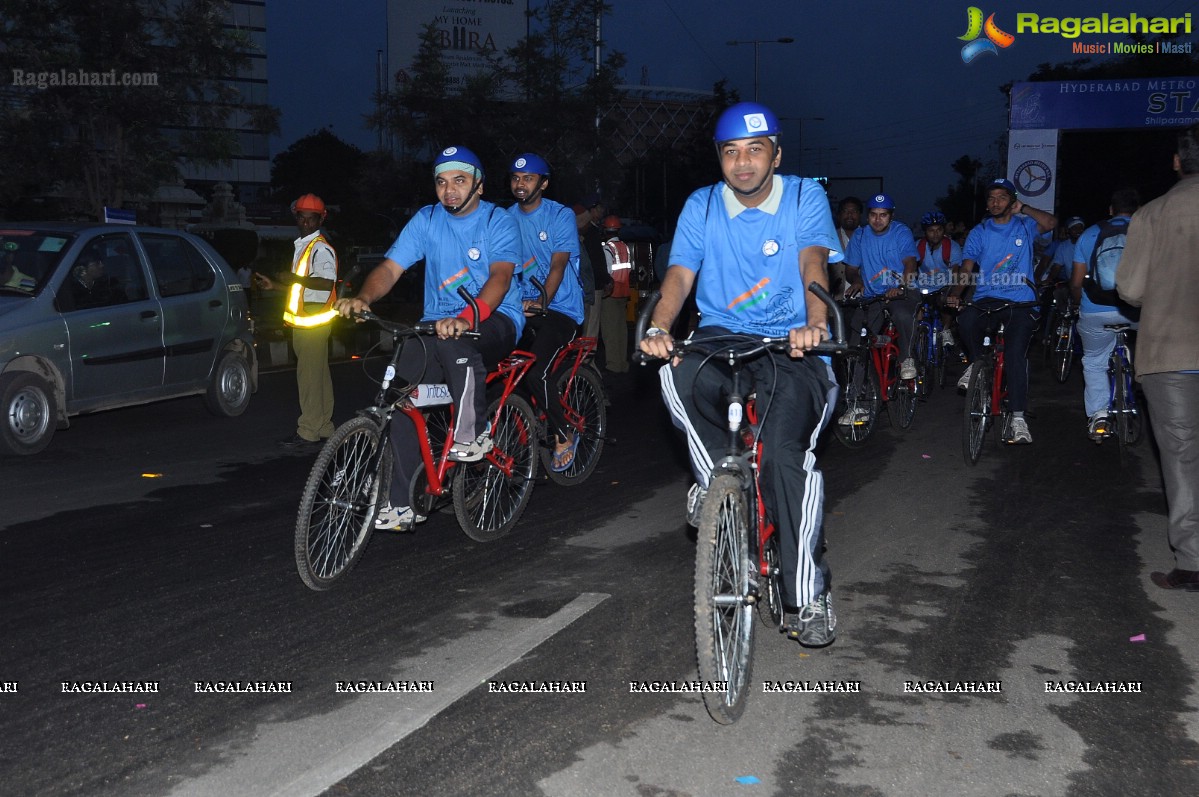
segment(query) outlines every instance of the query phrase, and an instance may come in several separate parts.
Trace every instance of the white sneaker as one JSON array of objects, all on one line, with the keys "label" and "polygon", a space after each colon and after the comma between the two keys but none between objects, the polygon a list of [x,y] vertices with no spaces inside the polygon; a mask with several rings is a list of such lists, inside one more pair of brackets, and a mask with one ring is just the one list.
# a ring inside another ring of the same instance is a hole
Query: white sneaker
[{"label": "white sneaker", "polygon": [[915,365],[914,358],[908,357],[901,362],[899,376],[900,380],[911,380],[917,378],[917,370]]},{"label": "white sneaker", "polygon": [[967,366],[967,367],[958,381],[957,386],[958,390],[968,390],[969,388],[973,367],[973,363]]},{"label": "white sneaker", "polygon": [[869,420],[869,411],[860,407],[855,407],[847,410],[838,420],[838,424],[842,426],[852,426],[864,424]]},{"label": "white sneaker", "polygon": [[380,530],[388,530],[398,528],[402,530],[409,530],[417,524],[427,521],[426,516],[416,514],[411,507],[393,507],[388,504],[381,509],[375,521],[375,529]]},{"label": "white sneaker", "polygon": [[1032,443],[1032,437],[1026,421],[1024,417],[1012,417],[1009,436],[1006,442],[1013,444],[1028,444]]},{"label": "white sneaker", "polygon": [[941,342],[944,347],[956,346],[956,341],[951,330],[947,329],[943,329],[941,333]]},{"label": "white sneaker", "polygon": [[1109,433],[1108,416],[1107,411],[1100,411],[1091,416],[1088,426],[1088,437],[1097,443],[1101,443],[1104,437]]},{"label": "white sneaker", "polygon": [[448,455],[449,460],[465,463],[475,462],[484,458],[494,447],[494,442],[490,434],[491,427],[489,422],[487,426],[478,436],[475,440],[467,443],[454,442]]}]

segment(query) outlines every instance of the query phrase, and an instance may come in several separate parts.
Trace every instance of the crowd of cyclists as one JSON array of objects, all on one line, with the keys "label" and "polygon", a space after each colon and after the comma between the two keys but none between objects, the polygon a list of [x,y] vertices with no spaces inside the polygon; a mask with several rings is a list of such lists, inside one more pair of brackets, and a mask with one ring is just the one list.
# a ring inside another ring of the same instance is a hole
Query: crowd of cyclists
[{"label": "crowd of cyclists", "polygon": [[[855,424],[860,408],[832,417],[838,388],[829,357],[803,355],[830,336],[826,307],[807,288],[814,281],[843,302],[850,343],[858,343],[858,329],[877,330],[885,305],[898,333],[899,380],[915,380],[919,368],[912,333],[923,312],[940,315],[940,342],[965,364],[958,387],[965,390],[984,337],[1000,322],[1006,330],[1009,411],[1005,443],[1032,443],[1026,415],[1029,394],[1027,353],[1046,299],[1056,294],[1063,307],[1089,309],[1081,291],[1100,230],[1072,217],[1059,237],[1054,214],[1022,203],[1012,182],[998,177],[986,187],[986,218],[971,229],[935,210],[922,214],[919,235],[895,217],[897,205],[889,194],[843,198],[834,211],[820,183],[778,173],[783,158],[778,119],[768,107],[741,102],[720,115],[712,139],[724,179],[692,193],[679,218],[660,277],[660,298],[644,338],[625,345],[664,362],[660,369],[663,399],[689,448],[695,482],[686,499],[687,518],[695,525],[725,438],[722,398],[728,375],[674,352],[675,334],[699,341],[735,332],[785,338],[789,345],[748,366],[756,390],[771,397],[769,464],[764,464],[763,495],[780,533],[784,630],[805,646],[822,647],[836,639],[829,570],[823,558],[822,482],[814,451],[827,424]],[[506,209],[482,197],[486,174],[479,157],[463,146],[449,146],[437,156],[432,169],[437,200],[415,214],[355,296],[336,300],[335,311],[356,318],[387,293],[405,270],[424,260],[424,321],[435,322],[437,334],[423,350],[397,361],[400,379],[447,383],[455,406],[450,460],[477,463],[492,449],[485,385],[487,373],[517,346],[538,358],[524,385],[547,408],[553,471],[569,468],[580,440],[562,416],[550,363],[585,327],[595,285],[580,255],[598,222],[597,200],[571,209],[544,196],[552,175],[546,159],[533,152],[512,159],[506,177],[514,204]],[[391,432],[394,467],[389,495],[374,524],[378,529],[409,528],[426,519],[412,509],[409,490],[420,461],[412,428],[397,422]],[[1100,441],[1105,433],[1099,378],[1108,338],[1099,325],[1081,326],[1089,435]],[[607,271],[630,269],[627,246],[604,249]],[[1126,217],[1136,198],[1117,194],[1112,216]],[[698,314],[687,324],[683,310],[691,301]],[[604,233],[617,239],[618,220]]]}]

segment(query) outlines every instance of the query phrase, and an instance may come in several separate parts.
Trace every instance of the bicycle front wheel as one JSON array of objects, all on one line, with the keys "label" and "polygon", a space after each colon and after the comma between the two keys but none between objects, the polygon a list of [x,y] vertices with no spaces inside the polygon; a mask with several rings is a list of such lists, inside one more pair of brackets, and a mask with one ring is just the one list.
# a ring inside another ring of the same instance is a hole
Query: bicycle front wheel
[{"label": "bicycle front wheel", "polygon": [[[492,431],[494,447],[481,461],[455,465],[453,488],[454,507],[459,524],[468,536],[480,542],[492,541],[508,533],[515,525],[529,502],[535,479],[538,456],[537,424],[533,410],[525,400],[515,395],[510,395],[500,410]],[[498,399],[489,408],[489,417],[495,418]]]},{"label": "bicycle front wheel", "polygon": [[926,398],[931,391],[933,376],[933,368],[930,361],[932,352],[929,344],[933,334],[930,324],[923,322],[916,328],[914,358],[918,374],[917,378],[918,394],[920,398]]},{"label": "bicycle front wheel", "polygon": [[312,468],[300,502],[295,530],[295,557],[300,578],[310,589],[321,591],[329,589],[337,579],[349,572],[361,556],[370,538],[381,497],[385,498],[390,478],[390,450],[378,424],[370,418],[357,417],[340,426],[323,446]]},{"label": "bicycle front wheel", "polygon": [[580,367],[571,381],[569,372],[564,373],[558,380],[558,391],[567,405],[566,414],[573,430],[579,437],[573,460],[565,471],[555,473],[551,468],[554,450],[550,444],[541,448],[540,454],[543,470],[551,481],[562,486],[573,486],[583,483],[595,470],[604,446],[607,429],[605,395],[601,378],[591,367]]},{"label": "bicycle front wheel", "polygon": [[975,361],[967,393],[963,421],[963,457],[971,464],[977,464],[990,421],[991,407],[991,365],[989,358]]},{"label": "bicycle front wheel", "polygon": [[751,600],[751,566],[748,542],[749,528],[747,498],[736,475],[721,475],[711,481],[705,498],[698,527],[694,594],[695,614],[695,634],[699,676],[707,687],[719,684],[721,691],[703,691],[703,698],[709,714],[720,724],[731,724],[741,716],[750,687],[754,636],[754,606]]},{"label": "bicycle front wheel", "polygon": [[868,357],[857,354],[838,359],[838,367],[842,388],[839,393],[834,429],[834,433],[838,440],[848,447],[858,447],[864,443],[873,430],[882,402],[878,375]]}]

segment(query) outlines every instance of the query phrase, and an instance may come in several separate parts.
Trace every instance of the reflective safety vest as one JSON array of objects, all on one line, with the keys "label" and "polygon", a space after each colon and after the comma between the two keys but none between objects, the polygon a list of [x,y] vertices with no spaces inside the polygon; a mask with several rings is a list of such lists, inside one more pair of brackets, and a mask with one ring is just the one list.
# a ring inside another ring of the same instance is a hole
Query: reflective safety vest
[{"label": "reflective safety vest", "polygon": [[[305,288],[300,283],[293,283],[290,288],[282,320],[291,327],[308,328],[319,326],[328,323],[339,314],[331,308],[336,298],[336,292],[331,289],[327,300],[321,310],[311,314],[305,312],[303,296]],[[310,269],[313,250],[318,243],[328,244],[324,236],[319,234],[306,245],[293,271],[297,276],[306,277]]]},{"label": "reflective safety vest", "polygon": [[608,270],[613,281],[612,298],[627,298],[630,294],[630,279],[632,267],[631,256],[628,245],[616,238],[603,242],[604,248],[608,256]]}]

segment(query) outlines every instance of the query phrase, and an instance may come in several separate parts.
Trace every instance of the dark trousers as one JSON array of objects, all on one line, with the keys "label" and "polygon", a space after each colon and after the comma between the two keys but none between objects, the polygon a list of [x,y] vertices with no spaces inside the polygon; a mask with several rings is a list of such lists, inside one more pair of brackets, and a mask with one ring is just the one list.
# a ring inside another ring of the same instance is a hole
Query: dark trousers
[{"label": "dark trousers", "polygon": [[983,298],[977,301],[976,305],[964,308],[958,318],[960,341],[970,363],[974,362],[982,347],[983,339],[988,332],[994,333],[1001,322],[1005,328],[1005,372],[1007,380],[1009,409],[1021,412],[1027,409],[1029,386],[1027,351],[1039,319],[1039,310],[1035,307],[1010,307],[987,314],[980,311],[1002,305],[1004,300]]},{"label": "dark trousers", "polygon": [[525,328],[517,347],[535,355],[537,359],[518,385],[518,389],[526,396],[535,395],[536,403],[546,412],[549,431],[562,440],[568,439],[570,432],[556,386],[559,373],[550,369],[554,359],[560,351],[572,342],[578,332],[578,324],[571,318],[557,311],[548,310],[545,315],[535,315],[527,318]]},{"label": "dark trousers", "polygon": [[1168,539],[1175,556],[1176,568],[1199,572],[1199,373],[1164,372],[1143,375],[1141,382],[1149,406],[1151,426],[1158,446],[1168,511]]},{"label": "dark trousers", "polygon": [[[407,383],[446,383],[453,398],[456,424],[451,432],[456,442],[472,442],[484,428],[487,420],[486,374],[513,350],[515,339],[515,328],[511,319],[497,312],[479,325],[480,338],[476,339],[464,338],[442,340],[431,336],[415,337],[406,343],[397,365],[397,380]],[[393,506],[409,506],[412,478],[422,466],[416,427],[407,416],[397,412],[392,419],[390,437],[393,454],[393,475],[389,499]]]},{"label": "dark trousers", "polygon": [[[830,586],[830,571],[823,558],[823,476],[816,467],[815,446],[833,407],[836,388],[826,361],[812,355],[795,361],[784,355],[766,354],[746,363],[743,378],[746,390],[757,389],[756,405],[765,448],[761,477],[763,498],[776,526],[780,548],[783,601],[789,606],[802,606],[818,598]],[[731,382],[727,367],[713,359],[700,368],[702,357],[692,355],[676,366],[664,365],[660,372],[664,399],[676,426],[686,434],[695,480],[706,489],[714,464],[725,456],[727,445],[727,392]],[[691,336],[697,340],[728,332],[720,327],[704,327]]]},{"label": "dark trousers", "polygon": [[[887,303],[896,327],[897,337],[896,343],[899,349],[901,361],[911,356],[911,345],[914,332],[915,315],[919,305],[909,296],[891,300]],[[852,311],[846,315],[846,336],[849,343],[855,345],[859,342],[864,309],[866,326],[871,331],[878,332],[882,327],[883,303],[875,303],[862,308],[854,307]]]}]

